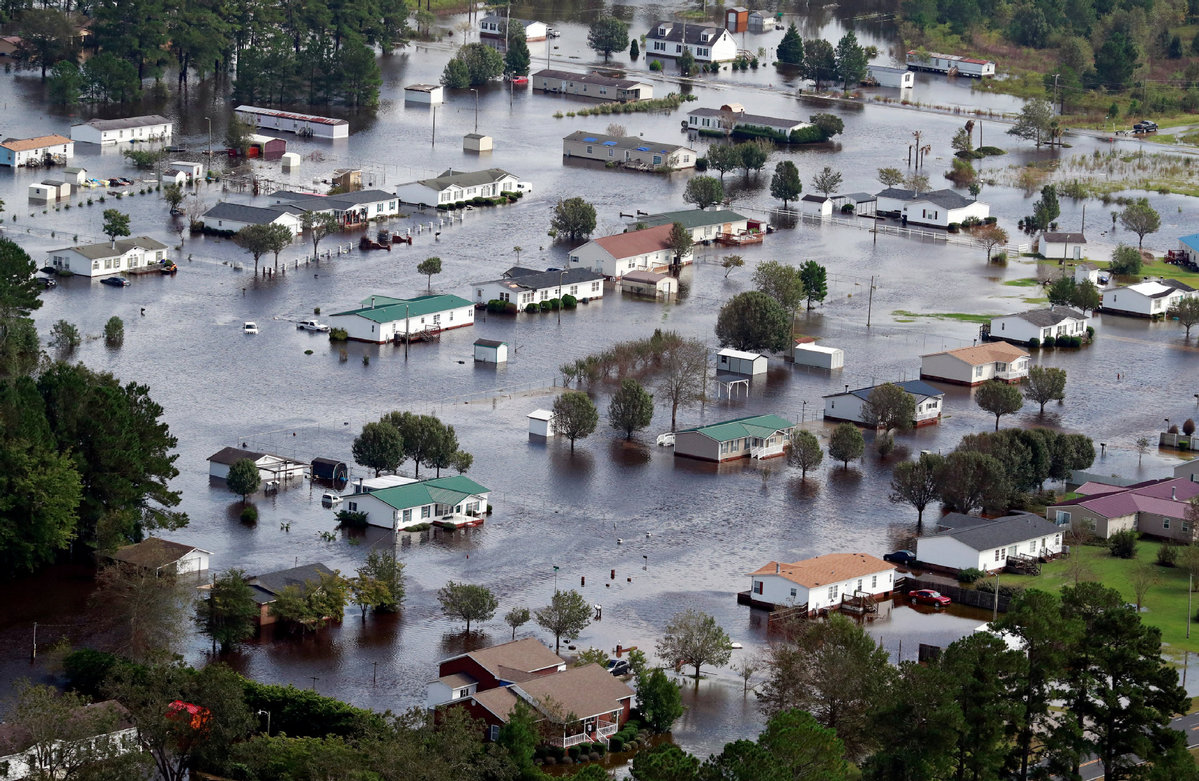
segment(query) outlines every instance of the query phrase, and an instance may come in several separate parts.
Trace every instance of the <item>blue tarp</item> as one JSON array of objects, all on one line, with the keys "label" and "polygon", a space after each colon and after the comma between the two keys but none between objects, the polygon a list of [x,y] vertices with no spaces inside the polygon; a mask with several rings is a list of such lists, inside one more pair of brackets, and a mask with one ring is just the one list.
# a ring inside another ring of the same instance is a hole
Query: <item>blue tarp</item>
[{"label": "blue tarp", "polygon": [[645,152],[650,151],[648,147],[642,147],[637,147],[637,151],[640,151]]},{"label": "blue tarp", "polygon": [[597,139],[593,137],[585,137],[583,140],[586,142],[595,142]]},{"label": "blue tarp", "polygon": [[616,146],[618,142],[612,141],[608,141],[603,143],[604,146],[610,146],[608,147]]}]

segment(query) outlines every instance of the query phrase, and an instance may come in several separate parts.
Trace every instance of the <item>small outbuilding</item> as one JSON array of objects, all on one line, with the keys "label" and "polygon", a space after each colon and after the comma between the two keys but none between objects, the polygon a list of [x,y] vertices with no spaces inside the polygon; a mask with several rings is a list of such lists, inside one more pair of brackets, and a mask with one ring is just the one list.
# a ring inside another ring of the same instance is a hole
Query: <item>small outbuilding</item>
[{"label": "small outbuilding", "polygon": [[725,10],[725,27],[730,33],[745,32],[748,28],[749,10],[743,7],[737,6]]},{"label": "small outbuilding", "polygon": [[184,574],[208,571],[212,552],[189,545],[154,537],[149,537],[138,543],[124,546],[117,549],[110,557],[114,560],[144,570],[152,571],[156,573],[169,572],[176,574]]},{"label": "small outbuilding", "polygon": [[832,370],[844,368],[844,351],[840,348],[829,347],[808,343],[795,343],[793,350],[793,360],[796,365],[806,366]]},{"label": "small outbuilding", "polygon": [[[766,32],[768,16],[760,11],[755,10],[748,13],[747,21],[747,31],[753,33],[761,33]],[[774,30],[774,25],[771,19],[769,29]]]},{"label": "small outbuilding", "polygon": [[822,217],[828,217],[832,216],[834,202],[832,198],[821,195],[808,194],[803,196],[800,200],[800,209],[802,214]]},{"label": "small outbuilding", "polygon": [[70,196],[72,188],[70,182],[57,178],[49,178],[42,181],[41,184],[48,186],[54,189],[54,194],[56,198],[66,198]]},{"label": "small outbuilding", "polygon": [[625,274],[620,281],[621,292],[662,300],[669,299],[678,293],[678,280],[669,275],[647,271],[635,271]]},{"label": "small outbuilding", "polygon": [[553,423],[553,414],[552,410],[542,409],[538,409],[528,414],[529,426],[529,434],[535,436],[546,438],[552,437],[556,434]]},{"label": "small outbuilding", "polygon": [[339,487],[344,486],[348,481],[348,465],[343,461],[322,457],[315,457],[311,464],[311,472],[313,480],[321,480]]},{"label": "small outbuilding", "polygon": [[483,152],[489,152],[493,151],[494,145],[493,138],[487,135],[476,133],[467,133],[463,139],[463,147],[464,151]]},{"label": "small outbuilding", "polygon": [[1085,256],[1087,240],[1082,232],[1046,232],[1042,234],[1040,249],[1042,255],[1047,258],[1054,259],[1080,259]]},{"label": "small outbuilding", "polygon": [[444,100],[444,91],[442,85],[430,84],[411,84],[404,87],[404,100],[407,102],[431,105],[441,104]]},{"label": "small outbuilding", "polygon": [[29,200],[40,201],[56,200],[56,188],[42,183],[29,185],[28,190],[28,196]]},{"label": "small outbuilding", "polygon": [[722,373],[752,376],[767,373],[768,360],[766,356],[760,354],[735,350],[727,348],[720,350],[717,354],[716,370],[718,374]]},{"label": "small outbuilding", "polygon": [[279,138],[257,134],[251,134],[245,151],[248,158],[256,157],[268,161],[272,161],[280,159],[286,151],[286,140]]},{"label": "small outbuilding", "polygon": [[68,181],[77,186],[82,185],[87,179],[87,173],[86,169],[81,167],[70,166],[62,169],[61,176],[64,180]]},{"label": "small outbuilding", "polygon": [[497,364],[506,363],[508,359],[508,343],[501,341],[481,338],[474,342],[474,361],[477,362]]},{"label": "small outbuilding", "polygon": [[285,152],[281,157],[282,169],[285,171],[290,171],[300,168],[301,157],[298,153],[290,152]]}]

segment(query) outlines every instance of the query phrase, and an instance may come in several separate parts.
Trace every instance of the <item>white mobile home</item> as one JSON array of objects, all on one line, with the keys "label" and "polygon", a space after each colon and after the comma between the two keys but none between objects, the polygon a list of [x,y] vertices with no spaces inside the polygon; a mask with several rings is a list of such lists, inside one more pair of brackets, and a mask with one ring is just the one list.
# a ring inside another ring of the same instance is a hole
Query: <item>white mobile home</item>
[{"label": "white mobile home", "polygon": [[535,304],[569,295],[580,301],[587,301],[603,298],[603,275],[584,268],[574,268],[561,271],[543,271],[520,267],[512,267],[506,271],[500,279],[472,284],[475,303],[485,304],[492,299],[515,303],[522,311],[530,304]]},{"label": "white mobile home", "polygon": [[186,574],[207,571],[210,567],[211,552],[189,545],[174,542],[156,537],[149,537],[138,543],[120,547],[112,554],[111,559],[154,572],[168,571],[177,574]]},{"label": "white mobile home", "polygon": [[52,250],[50,256],[50,265],[57,269],[88,277],[99,277],[143,269],[161,264],[166,259],[167,245],[148,237],[140,236],[108,242],[77,246]]},{"label": "white mobile home", "polygon": [[1184,298],[1193,297],[1196,293],[1195,289],[1180,281],[1169,279],[1162,279],[1158,281],[1148,281],[1109,290],[1103,292],[1101,310],[1108,313],[1151,318],[1164,317],[1169,309],[1176,303]]},{"label": "white mobile home", "polygon": [[962,516],[948,529],[936,534],[918,538],[916,550],[917,560],[922,564],[954,571],[976,568],[984,572],[1005,569],[1008,559],[1018,555],[1036,558],[1056,556],[1062,552],[1062,530],[1050,521],[1033,514],[1018,514],[992,520]]},{"label": "white mobile home", "polygon": [[962,385],[978,385],[994,379],[1009,383],[1020,383],[1028,376],[1029,354],[1023,349],[1007,342],[995,342],[934,353],[921,356],[921,379],[928,379]]},{"label": "white mobile home", "polygon": [[47,161],[61,165],[74,156],[74,143],[69,139],[57,134],[44,136],[24,139],[9,138],[0,143],[0,165],[17,168],[32,165],[41,165]]},{"label": "white mobile home", "polygon": [[432,333],[474,325],[474,306],[470,301],[454,295],[434,294],[404,300],[375,294],[363,300],[358,308],[330,315],[330,327],[344,329],[351,340],[381,344],[427,332]]},{"label": "white mobile home", "polygon": [[766,223],[759,220],[752,220],[730,210],[718,209],[701,210],[697,209],[690,209],[638,216],[630,224],[644,224],[647,228],[678,223],[690,231],[694,241],[705,243],[715,241],[723,237],[737,239],[748,234],[758,235],[767,229]]},{"label": "white mobile home", "polygon": [[444,99],[444,90],[441,85],[433,84],[411,84],[404,87],[404,100],[407,102],[431,105],[437,105],[443,103]]},{"label": "white mobile home", "polygon": [[914,72],[906,68],[899,68],[877,65],[868,65],[866,81],[881,87],[904,89],[914,87]]},{"label": "white mobile home", "polygon": [[766,373],[768,366],[768,360],[765,355],[726,348],[718,351],[715,370],[719,373],[725,373],[752,376]]},{"label": "white mobile home", "polygon": [[788,138],[791,133],[811,126],[811,123],[790,119],[751,114],[747,113],[743,105],[739,103],[723,104],[719,109],[709,108],[697,108],[688,113],[687,129],[706,133],[710,135],[714,132],[723,133],[734,133],[738,130],[768,131]]},{"label": "white mobile home", "polygon": [[210,478],[226,479],[231,465],[243,459],[250,459],[258,468],[261,479],[265,481],[298,478],[303,478],[310,465],[275,454],[252,451],[231,447],[225,447],[208,458]]},{"label": "white mobile home", "polygon": [[638,136],[614,136],[584,131],[576,131],[563,138],[563,156],[567,158],[580,158],[624,165],[628,167],[651,167],[655,169],[664,168],[674,170],[694,167],[698,155],[697,151],[686,146],[654,141],[648,141]]},{"label": "white mobile home", "polygon": [[315,115],[296,113],[245,105],[237,107],[234,111],[237,118],[255,128],[291,132],[301,136],[325,139],[337,139],[348,138],[350,131],[349,123],[345,120]]},{"label": "white mobile home", "polygon": [[[876,385],[824,396],[824,419],[831,421],[844,421],[866,426],[863,409]],[[894,383],[914,397],[915,403],[915,418],[913,423],[916,427],[939,423],[941,415],[944,393],[927,383],[917,380],[910,380]]]},{"label": "white mobile home", "polygon": [[71,127],[71,137],[73,141],[98,144],[103,146],[134,141],[139,142],[166,142],[171,140],[173,133],[173,125],[171,121],[159,115],[146,115],[146,116],[112,119],[95,119]]},{"label": "white mobile home", "polygon": [[792,563],[770,562],[750,574],[751,580],[750,591],[741,595],[740,601],[768,609],[806,605],[810,612],[838,608],[846,597],[863,596],[876,600],[889,597],[894,587],[895,566],[874,556],[861,553],[834,553]]},{"label": "white mobile home", "polygon": [[796,365],[808,366],[832,370],[843,368],[844,364],[844,349],[818,345],[809,343],[795,343],[793,350],[793,360]]},{"label": "white mobile home", "polygon": [[398,531],[421,524],[448,523],[456,526],[471,525],[482,521],[488,512],[490,490],[463,475],[457,475],[411,482],[403,485],[366,492],[354,493],[344,497],[346,511],[364,513],[368,524]]},{"label": "white mobile home", "polygon": [[[570,258],[571,267],[590,269],[609,278],[618,280],[628,271],[649,271],[658,272],[668,270],[674,262],[674,254],[669,242],[672,225],[659,226],[595,239],[571,251]],[[689,265],[693,259],[693,253],[689,252],[679,260],[681,265]]]},{"label": "white mobile home", "polygon": [[538,21],[517,19],[493,14],[482,17],[479,23],[479,32],[482,37],[506,39],[508,35],[508,26],[512,25],[518,28],[523,28],[528,42],[543,41],[547,39],[549,29],[546,23]]},{"label": "white mobile home", "polygon": [[923,52],[912,50],[907,53],[906,60],[909,69],[979,78],[994,76],[996,71],[996,66],[993,61],[971,58],[955,55],[932,52]]},{"label": "white mobile home", "polygon": [[1050,337],[1056,338],[1066,336],[1085,338],[1090,318],[1081,312],[1072,308],[1063,306],[1052,306],[1046,308],[994,318],[990,322],[990,337],[1020,344],[1026,344],[1034,338],[1041,342]]},{"label": "white mobile home", "polygon": [[567,94],[604,100],[624,102],[651,99],[653,95],[653,86],[640,80],[614,78],[592,73],[582,74],[550,69],[543,69],[533,74],[530,79],[533,89],[551,93]]},{"label": "white mobile home", "polygon": [[261,225],[278,224],[287,227],[291,232],[293,237],[301,231],[301,218],[297,211],[286,207],[260,207],[228,202],[219,202],[203,214],[201,219],[206,229],[214,231],[226,231],[235,233],[243,228],[253,225]]},{"label": "white mobile home", "polygon": [[950,189],[945,189],[922,193],[902,188],[887,188],[876,194],[876,210],[878,214],[904,219],[907,223],[945,227],[953,223],[960,223],[971,217],[984,221],[989,215],[989,204],[967,198]]},{"label": "white mobile home", "polygon": [[674,456],[721,462],[745,458],[762,459],[784,455],[790,433],[796,424],[777,415],[762,415],[735,419],[679,431],[675,435]]},{"label": "white mobile home", "polygon": [[521,181],[514,175],[497,167],[479,171],[465,172],[448,169],[438,177],[402,184],[397,187],[397,195],[402,202],[425,207],[442,206],[468,201],[476,197],[494,198],[509,192],[532,192],[531,183]]},{"label": "white mobile home", "polygon": [[1179,237],[1179,250],[1176,251],[1184,256],[1191,263],[1199,264],[1199,233]]}]

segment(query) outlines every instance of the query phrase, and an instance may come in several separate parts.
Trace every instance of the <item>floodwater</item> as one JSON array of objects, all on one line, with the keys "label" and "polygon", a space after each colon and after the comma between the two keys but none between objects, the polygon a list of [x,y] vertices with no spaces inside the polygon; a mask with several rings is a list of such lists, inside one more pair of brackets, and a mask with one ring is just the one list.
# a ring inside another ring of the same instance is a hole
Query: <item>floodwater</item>
[{"label": "floodwater", "polygon": [[[822,394],[918,375],[920,354],[973,343],[977,325],[893,313],[1006,313],[1024,310],[1037,289],[1002,284],[1037,274],[1032,263],[985,266],[981,248],[907,239],[846,227],[802,222],[742,251],[749,266],[724,278],[719,248],[703,248],[683,277],[685,295],[672,306],[627,299],[608,288],[603,300],[557,316],[479,317],[477,325],[410,348],[349,344],[345,361],[324,336],[297,331],[294,323],[320,307],[322,318],[373,293],[407,296],[426,290],[415,265],[426,256],[441,256],[445,271],[432,279],[433,290],[469,296],[471,282],[495,278],[519,259],[521,266],[561,266],[568,250],[545,235],[552,205],[560,197],[582,196],[597,206],[600,235],[624,228],[620,214],[681,208],[685,174],[662,176],[562,165],[559,138],[576,129],[604,130],[610,117],[554,119],[581,102],[489,85],[478,92],[478,129],[495,137],[496,151],[483,157],[461,152],[461,136],[475,129],[475,94],[455,93],[437,110],[435,146],[431,109],[402,103],[403,84],[436,80],[449,53],[448,47],[418,45],[385,60],[384,104],[372,120],[351,117],[352,138],[334,143],[286,138],[305,158],[301,172],[285,177],[274,163],[254,163],[259,175],[296,187],[311,186],[339,167],[362,166],[365,180],[384,188],[453,168],[503,167],[533,184],[533,193],[513,206],[475,211],[390,252],[352,252],[315,265],[295,264],[311,247],[300,241],[281,256],[287,273],[255,279],[250,259],[229,241],[187,237],[178,251],[179,274],[138,276],[124,290],[70,278],[48,293],[36,320],[43,335],[63,317],[94,338],[114,313],[126,320],[126,343],[116,351],[92,337],[70,358],[149,385],[179,443],[177,487],[192,524],[169,536],[212,551],[214,568],[263,572],[318,561],[351,575],[372,547],[396,546],[406,566],[408,594],[402,615],[360,618],[352,607],[343,623],[306,638],[268,637],[225,660],[257,679],[307,687],[376,709],[419,706],[438,658],[510,637],[498,617],[469,639],[439,613],[434,592],[449,579],[486,585],[498,594],[502,608],[545,605],[555,588],[577,588],[604,613],[575,643],[579,647],[652,646],[663,625],[681,608],[713,613],[748,655],[766,645],[764,615],[734,603],[750,572],[765,563],[839,551],[882,552],[911,542],[915,512],[886,500],[891,465],[922,450],[948,451],[964,434],[992,429],[994,419],[971,404],[969,390],[948,387],[943,424],[900,436],[898,450],[885,462],[872,453],[848,469],[827,463],[804,482],[780,460],[719,466],[681,460],[651,442],[669,427],[669,411],[660,409],[642,439],[627,443],[607,427],[577,444],[530,441],[525,415],[551,403],[560,364],[663,327],[715,344],[712,328],[721,302],[750,287],[752,266],[762,260],[819,261],[829,268],[829,299],[801,320],[802,330],[846,351],[846,369],[832,373],[800,370],[777,360],[745,397],[681,411],[681,427],[767,411],[803,421],[823,434]],[[262,516],[254,527],[239,523],[237,498],[208,478],[206,458],[224,446],[241,445],[298,457],[350,458],[350,442],[362,424],[396,408],[431,413],[452,424],[475,459],[470,476],[493,490],[494,514],[479,529],[394,536],[383,530],[321,538],[335,526],[317,487],[295,482],[276,496],[254,498]],[[1040,352],[1033,361],[1069,370],[1066,403],[1005,418],[1004,425],[1048,425],[1088,434],[1108,446],[1093,471],[1148,477],[1163,475],[1176,458],[1152,452],[1139,463],[1132,442],[1196,413],[1196,352],[1176,325],[1103,316],[1096,321],[1097,342],[1084,350]],[[831,145],[774,154],[795,160],[806,183],[825,164],[844,172],[844,191],[877,191],[876,168],[903,165],[914,128],[934,146],[926,165],[934,182],[948,166],[949,140],[962,118],[873,105],[846,107],[790,98],[768,69],[695,83],[696,106],[717,106],[735,97],[753,112],[786,117],[830,110],[845,118],[846,132]],[[0,680],[46,672],[27,663],[33,621],[40,622],[42,644],[60,635],[85,643],[86,572],[58,567],[37,578],[0,585]],[[57,211],[27,204],[24,189],[44,171],[0,172],[7,231],[40,260],[49,249],[100,236],[101,209],[114,206],[131,214],[134,231],[179,244],[165,204],[153,194]],[[690,709],[675,734],[682,747],[704,755],[761,728],[760,714],[727,668],[687,692]],[[914,659],[919,642],[943,645],[973,630],[987,616],[956,609],[936,616],[899,606],[869,628],[895,657]],[[229,106],[196,87],[191,107],[172,99],[146,105],[177,120],[178,142],[202,151],[210,115],[218,147]],[[0,79],[12,137],[67,131],[72,118],[15,110],[41,91],[36,79],[23,73]],[[1160,250],[1193,228],[1193,206],[1179,198],[1149,195],[1162,212],[1162,230],[1148,242]],[[728,175],[734,210],[761,217],[773,207],[765,173],[753,183]],[[616,121],[651,140],[683,139],[676,114],[622,116]],[[564,32],[554,45],[591,65],[582,11],[568,20],[542,13]],[[1020,191],[989,187],[983,194],[1008,230],[1032,205]],[[134,175],[116,151],[79,147],[75,162],[97,175]],[[504,368],[473,364],[472,342],[481,337],[507,340],[515,352]],[[1000,135],[1003,125],[988,122],[989,138],[1011,152],[987,164],[1001,166],[1047,156]],[[223,197],[263,203],[204,184],[197,196],[211,206]],[[207,660],[207,642],[192,634],[183,650],[192,663]],[[931,79],[929,96],[947,103],[963,88]],[[1063,230],[1081,224],[1081,205],[1063,201]],[[659,12],[651,5],[631,9],[643,27]],[[1109,230],[1093,240],[1104,247],[1130,237]],[[393,222],[393,228],[430,224],[427,215]],[[245,320],[258,321],[258,336],[240,332]],[[1092,202],[1092,234],[1105,213]],[[1074,153],[1099,143],[1080,137]],[[595,389],[603,411],[610,388]]]}]

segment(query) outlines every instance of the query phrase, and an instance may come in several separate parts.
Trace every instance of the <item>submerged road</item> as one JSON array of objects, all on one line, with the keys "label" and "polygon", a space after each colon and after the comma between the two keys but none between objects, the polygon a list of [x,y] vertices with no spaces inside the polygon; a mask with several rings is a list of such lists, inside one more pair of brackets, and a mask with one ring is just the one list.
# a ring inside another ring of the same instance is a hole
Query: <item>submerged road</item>
[{"label": "submerged road", "polygon": [[[1199,711],[1174,719],[1171,723],[1171,727],[1185,734],[1187,749],[1193,749],[1199,745]],[[1098,758],[1085,762],[1080,768],[1080,774],[1083,781],[1095,781],[1104,777],[1103,769]]]}]

